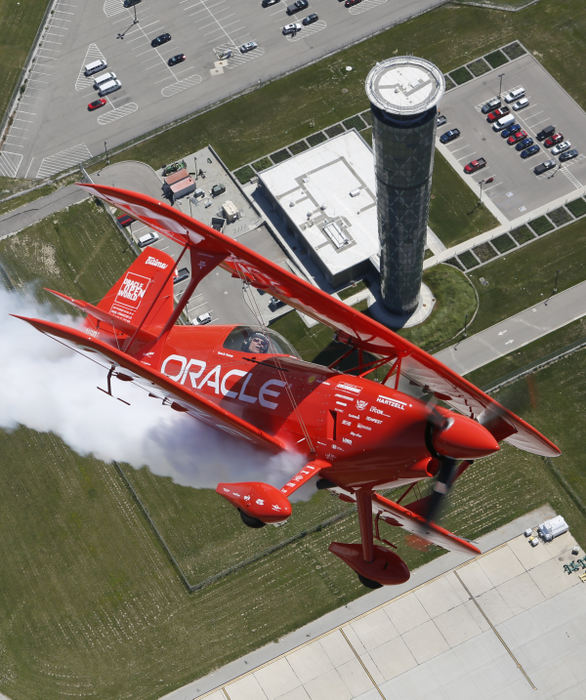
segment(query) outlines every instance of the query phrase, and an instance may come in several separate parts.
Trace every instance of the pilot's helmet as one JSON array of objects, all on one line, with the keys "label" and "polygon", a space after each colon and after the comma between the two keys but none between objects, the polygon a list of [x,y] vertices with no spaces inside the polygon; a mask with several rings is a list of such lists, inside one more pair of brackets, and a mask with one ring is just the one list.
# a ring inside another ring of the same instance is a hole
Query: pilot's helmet
[{"label": "pilot's helmet", "polygon": [[259,350],[257,351],[264,353],[268,352],[269,344],[268,339],[266,335],[260,332],[254,332],[248,340],[248,346],[250,350],[253,341],[257,341],[257,343]]}]

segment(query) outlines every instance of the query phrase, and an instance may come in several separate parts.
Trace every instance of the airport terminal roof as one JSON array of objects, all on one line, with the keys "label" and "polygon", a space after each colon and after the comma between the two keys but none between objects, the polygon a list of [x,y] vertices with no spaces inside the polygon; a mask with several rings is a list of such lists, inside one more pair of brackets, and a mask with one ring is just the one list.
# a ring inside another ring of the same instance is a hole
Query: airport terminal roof
[{"label": "airport terminal roof", "polygon": [[264,186],[281,206],[300,234],[316,253],[329,273],[333,276],[361,262],[377,255],[379,250],[376,208],[375,176],[372,150],[355,130],[350,130],[270,168],[259,175]]}]

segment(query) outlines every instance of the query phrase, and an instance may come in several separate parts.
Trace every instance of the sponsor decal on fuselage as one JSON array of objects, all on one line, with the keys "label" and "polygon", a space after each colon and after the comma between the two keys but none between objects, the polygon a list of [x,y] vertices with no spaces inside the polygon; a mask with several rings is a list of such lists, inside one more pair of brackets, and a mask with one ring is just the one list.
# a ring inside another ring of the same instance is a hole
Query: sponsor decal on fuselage
[{"label": "sponsor decal on fuselage", "polygon": [[407,402],[401,401],[396,399],[381,395],[379,395],[376,402],[396,408],[400,410],[404,410],[407,406]]},{"label": "sponsor decal on fuselage", "polygon": [[[268,379],[257,389],[247,393],[248,386],[252,377],[251,372],[235,368],[227,370],[218,364],[208,369],[207,364],[204,360],[173,354],[164,359],[161,366],[161,372],[172,380],[196,390],[204,390],[208,393],[212,391],[216,396],[226,397],[250,404],[258,404],[263,407],[273,410],[278,407],[278,402],[270,399],[278,399],[286,382],[278,379]],[[232,389],[238,382],[238,391]]]}]

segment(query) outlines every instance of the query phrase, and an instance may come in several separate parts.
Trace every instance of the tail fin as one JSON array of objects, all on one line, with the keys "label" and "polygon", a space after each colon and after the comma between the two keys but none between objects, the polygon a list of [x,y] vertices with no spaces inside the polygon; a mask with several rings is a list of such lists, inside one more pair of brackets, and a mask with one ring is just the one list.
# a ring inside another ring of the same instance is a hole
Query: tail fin
[{"label": "tail fin", "polygon": [[87,313],[84,325],[100,335],[113,336],[117,345],[122,344],[128,353],[130,343],[136,340],[142,343],[153,342],[162,332],[173,311],[173,277],[175,262],[171,256],[154,248],[146,248],[96,306],[84,301],[77,300],[52,290],[47,290],[65,301]]}]

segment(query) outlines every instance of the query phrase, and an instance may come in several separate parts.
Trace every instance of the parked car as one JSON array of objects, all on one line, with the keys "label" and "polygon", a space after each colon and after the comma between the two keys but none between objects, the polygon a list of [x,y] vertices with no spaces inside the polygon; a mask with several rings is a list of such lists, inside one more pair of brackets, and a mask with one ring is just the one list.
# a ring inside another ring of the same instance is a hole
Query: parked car
[{"label": "parked car", "polygon": [[551,159],[538,164],[534,169],[534,174],[539,175],[551,169],[557,165],[555,159]]},{"label": "parked car", "polygon": [[447,122],[447,118],[446,116],[442,114],[438,114],[436,118],[436,126],[438,127],[443,125]]},{"label": "parked car", "polygon": [[129,226],[134,222],[137,220],[129,214],[124,214],[117,217],[117,221],[120,225],[125,227]]},{"label": "parked car", "polygon": [[540,151],[540,146],[536,144],[533,144],[521,152],[520,154],[523,159],[530,157],[536,153]]},{"label": "parked car", "polygon": [[501,99],[498,97],[493,97],[484,104],[481,108],[481,113],[486,114],[500,107],[501,103]]},{"label": "parked car", "polygon": [[307,0],[295,0],[295,2],[288,6],[286,10],[287,14],[291,15],[302,10],[307,8],[309,4]]},{"label": "parked car", "polygon": [[529,105],[529,100],[525,97],[523,97],[514,103],[512,107],[514,111],[518,111],[522,109],[523,109]]},{"label": "parked car", "polygon": [[138,238],[138,245],[142,248],[152,244],[158,240],[160,236],[157,232],[152,231]]},{"label": "parked car", "polygon": [[563,141],[564,137],[562,133],[555,133],[544,140],[544,146],[548,148],[553,146]]},{"label": "parked car", "polygon": [[186,279],[190,276],[189,269],[185,267],[181,268],[179,268],[176,272],[176,274],[173,280],[173,283],[176,284]]},{"label": "parked car", "polygon": [[285,35],[294,35],[299,31],[302,29],[302,25],[299,23],[291,23],[284,26],[283,26],[282,30],[282,34]]},{"label": "parked car", "polygon": [[107,100],[104,98],[99,98],[89,103],[87,107],[88,111],[93,111],[97,109],[106,104]]},{"label": "parked car", "polygon": [[506,106],[502,106],[504,107],[499,108],[488,114],[487,119],[488,122],[491,123],[496,121],[502,117],[509,113],[510,109]]},{"label": "parked car", "polygon": [[171,40],[171,38],[172,38],[170,33],[163,33],[155,37],[151,42],[151,46],[153,47],[157,47]]},{"label": "parked car", "polygon": [[196,317],[195,322],[194,320],[194,325],[203,325],[211,322],[212,318],[210,312],[204,312]]},{"label": "parked car", "polygon": [[485,167],[487,163],[486,159],[483,157],[470,161],[464,168],[464,172],[470,174],[476,172],[481,169]]},{"label": "parked car", "polygon": [[262,0],[261,5],[264,8],[271,6],[278,3],[281,0]]},{"label": "parked car", "polygon": [[529,137],[527,137],[516,143],[515,148],[517,151],[521,151],[527,148],[533,144],[534,142],[533,138]]},{"label": "parked car", "polygon": [[527,137],[527,133],[523,130],[519,130],[510,136],[509,136],[506,142],[510,145],[516,144],[519,141]]},{"label": "parked car", "polygon": [[458,128],[454,128],[447,131],[443,133],[440,137],[440,141],[442,144],[446,144],[460,136],[460,131]]},{"label": "parked car", "polygon": [[553,125],[549,125],[540,130],[537,134],[537,141],[541,141],[554,134],[555,132],[555,126]]},{"label": "parked car", "polygon": [[522,97],[525,93],[525,89],[521,86],[517,87],[505,95],[505,102],[510,103],[515,101]]},{"label": "parked car", "polygon": [[126,9],[127,8],[131,7],[141,2],[141,0],[124,0],[123,5]]},{"label": "parked car", "polygon": [[516,123],[513,123],[512,125],[506,128],[500,132],[501,138],[507,138],[512,135],[516,133],[521,130],[520,124]]},{"label": "parked car", "polygon": [[555,146],[551,149],[551,154],[554,155],[558,155],[563,152],[568,150],[571,146],[571,142],[567,140],[565,140]]},{"label": "parked car", "polygon": [[345,0],[345,4],[344,2],[345,7],[351,7],[360,3],[363,0]]},{"label": "parked car", "polygon": [[173,56],[168,60],[168,64],[169,66],[173,66],[186,60],[186,58],[185,54],[181,53]]},{"label": "parked car", "polygon": [[318,17],[317,13],[311,13],[302,19],[302,23],[305,27],[306,26],[315,22],[318,21],[319,17]]},{"label": "parked car", "polygon": [[213,197],[214,197],[218,196],[226,191],[226,189],[225,185],[220,183],[221,184],[216,184],[212,186],[210,193]]},{"label": "parked car", "polygon": [[257,42],[253,41],[249,41],[241,45],[239,49],[241,53],[246,53],[253,50],[257,48],[258,46]]},{"label": "parked car", "polygon": [[564,162],[572,159],[578,156],[578,150],[576,149],[573,149],[566,151],[559,156],[559,158],[560,162]]}]

